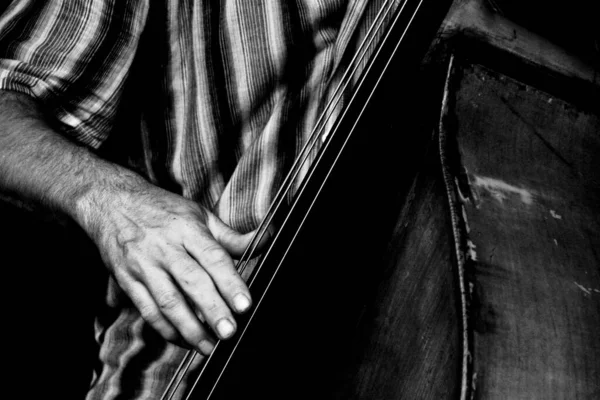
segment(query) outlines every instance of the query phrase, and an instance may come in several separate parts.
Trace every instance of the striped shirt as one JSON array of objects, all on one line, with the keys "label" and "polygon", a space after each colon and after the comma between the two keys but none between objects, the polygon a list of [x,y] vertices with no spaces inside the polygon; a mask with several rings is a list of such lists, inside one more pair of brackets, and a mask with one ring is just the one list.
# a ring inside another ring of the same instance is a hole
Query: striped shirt
[{"label": "striped shirt", "polygon": [[[22,92],[35,97],[61,132],[72,140],[137,171],[152,182],[210,208],[233,228],[245,232],[256,228],[299,149],[305,143],[340,80],[342,72],[383,3],[398,4],[395,0],[236,0],[206,1],[198,0],[13,0],[0,18],[0,89]],[[96,337],[100,345],[99,362],[87,399],[130,399],[159,397],[185,351],[162,340],[142,319],[112,279],[107,287],[106,308],[96,320]]]}]

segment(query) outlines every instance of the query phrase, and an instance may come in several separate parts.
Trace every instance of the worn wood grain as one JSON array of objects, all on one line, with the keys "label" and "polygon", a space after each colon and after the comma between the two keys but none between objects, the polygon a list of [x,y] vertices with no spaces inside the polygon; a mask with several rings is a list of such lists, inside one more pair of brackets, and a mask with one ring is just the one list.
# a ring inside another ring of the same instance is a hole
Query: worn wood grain
[{"label": "worn wood grain", "polygon": [[600,118],[545,93],[479,66],[465,66],[456,88],[454,106],[451,112],[456,119],[456,136],[463,176],[468,182],[460,188],[468,231],[467,252],[473,299],[471,313],[474,330],[474,347],[476,399],[600,399]]}]

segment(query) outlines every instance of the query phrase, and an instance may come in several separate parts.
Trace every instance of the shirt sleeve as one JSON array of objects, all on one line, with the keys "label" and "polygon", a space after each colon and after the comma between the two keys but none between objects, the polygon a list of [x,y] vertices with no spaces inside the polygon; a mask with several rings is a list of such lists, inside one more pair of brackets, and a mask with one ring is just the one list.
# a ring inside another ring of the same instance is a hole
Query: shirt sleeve
[{"label": "shirt sleeve", "polygon": [[95,148],[99,147],[107,138],[113,127],[120,98],[147,18],[148,0],[13,0],[0,17],[0,89],[25,93],[37,99],[49,115],[64,128],[64,132],[77,142]]}]

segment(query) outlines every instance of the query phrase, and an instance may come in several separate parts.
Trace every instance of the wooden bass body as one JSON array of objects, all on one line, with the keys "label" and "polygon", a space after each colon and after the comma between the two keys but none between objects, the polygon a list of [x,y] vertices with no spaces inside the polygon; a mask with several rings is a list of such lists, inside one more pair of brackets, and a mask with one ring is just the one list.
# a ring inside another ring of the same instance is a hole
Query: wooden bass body
[{"label": "wooden bass body", "polygon": [[381,72],[365,78],[365,92],[357,91],[358,102],[350,107],[333,131],[349,133],[333,136],[296,198],[281,230],[262,260],[269,272],[255,277],[254,290],[265,295],[238,342],[227,343],[209,362],[191,399],[234,398],[413,399],[600,398],[600,311],[599,224],[600,118],[594,105],[600,93],[596,72],[547,41],[487,9],[481,1],[455,1],[440,27],[438,22],[446,8],[419,1],[422,11],[396,35]]}]

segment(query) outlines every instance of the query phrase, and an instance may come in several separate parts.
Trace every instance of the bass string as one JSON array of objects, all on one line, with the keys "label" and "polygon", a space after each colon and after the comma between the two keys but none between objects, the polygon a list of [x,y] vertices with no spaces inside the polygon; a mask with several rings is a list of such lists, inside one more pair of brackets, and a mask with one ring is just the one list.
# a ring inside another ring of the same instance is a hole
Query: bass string
[{"label": "bass string", "polygon": [[[223,375],[223,371],[227,368],[227,366],[233,357],[239,343],[235,345],[235,346],[228,358],[221,372],[214,383],[212,387],[211,391],[208,395],[209,399],[215,388]],[[186,398],[186,400],[190,400],[191,396],[193,396],[195,388],[199,382],[202,372],[197,376],[197,377],[191,389]],[[408,23],[409,27],[424,0],[419,0],[419,3],[415,11],[410,19]],[[400,43],[404,37],[406,29],[399,41],[396,45],[392,53],[395,54],[398,48]],[[304,223],[306,216],[300,223],[295,236],[290,240],[293,242],[300,229]],[[388,60],[383,69],[384,73],[390,65],[390,60]],[[364,81],[363,76],[357,86],[357,89],[361,87]],[[342,150],[348,142],[349,137],[347,137],[341,147]],[[339,153],[331,165],[334,166],[339,159]],[[317,191],[317,197],[319,193],[320,193],[324,186],[324,182]],[[382,73],[377,81],[373,87],[377,87],[381,79]],[[265,293],[267,292],[272,282],[272,278],[264,292]],[[315,161],[316,164],[320,163],[322,159],[320,156]],[[309,213],[315,203],[313,201],[309,208],[307,213]],[[300,195],[303,191],[304,193],[305,186],[302,186],[299,191]],[[390,36],[388,31],[383,40],[387,40]],[[330,169],[323,182],[326,181],[332,169]],[[395,19],[397,21],[402,10],[401,8]],[[364,107],[359,113],[359,119],[364,111]],[[371,69],[372,65],[367,66],[367,72]],[[283,221],[283,225],[287,223],[288,217]],[[255,308],[256,310],[260,304],[261,298]],[[351,102],[355,99],[355,95],[353,95],[350,101]],[[243,336],[245,332],[245,328],[240,334]],[[368,97],[370,98],[374,92],[372,90],[371,93]],[[379,54],[379,50],[378,50],[374,56],[376,56]],[[254,314],[253,312],[249,320],[251,320]],[[310,179],[311,173],[306,179]],[[295,207],[295,203],[291,209],[293,210]],[[344,111],[342,117],[347,113]],[[354,131],[352,127],[351,132]],[[289,212],[288,215],[289,218]]]},{"label": "bass string", "polygon": [[[365,56],[382,24],[387,16],[394,1],[387,2],[381,9],[375,19],[360,46],[358,51],[349,64],[355,66],[347,69],[334,93],[333,98],[325,108],[307,143],[293,166],[292,171],[286,180],[287,185],[283,186],[278,193],[279,201],[275,203],[270,209],[268,215],[263,221],[262,228],[262,232],[257,232],[253,242],[249,248],[244,254],[239,262],[244,264],[240,270],[243,271],[249,258],[251,258],[261,240],[268,231],[269,226],[274,215],[280,205],[286,197],[290,188],[299,172],[318,140],[332,114],[327,115],[329,109],[336,106],[339,102],[343,93],[357,69],[359,64],[364,60]],[[183,361],[174,377],[181,376],[176,385],[179,386],[183,378],[192,364],[193,360],[198,354],[196,351],[190,350]],[[187,365],[181,374],[182,365]]]},{"label": "bass string", "polygon": [[[394,3],[399,0],[387,0],[378,12],[354,55],[334,91],[329,102],[325,106],[318,119],[307,141],[301,150],[276,194],[269,208],[257,230],[251,242],[239,260],[237,268],[239,273],[243,273],[249,262],[254,256],[260,244],[270,232],[270,227],[277,212],[282,206],[293,188],[294,184],[315,148],[333,115],[332,110],[338,106],[352,79],[371,48],[379,32],[384,28],[385,21],[393,10]],[[173,400],[184,378],[199,354],[194,350],[188,350],[178,368],[171,379],[161,400]],[[198,380],[197,379],[189,393],[191,394]]]},{"label": "bass string", "polygon": [[257,249],[269,231],[273,218],[293,189],[293,184],[297,180],[323,134],[327,126],[334,114],[333,109],[338,106],[353,77],[364,60],[382,26],[397,0],[386,0],[385,4],[379,11],[360,44],[356,53],[350,61],[349,65],[340,80],[333,93],[332,97],[321,113],[309,137],[280,187],[258,229],[254,237],[238,263],[238,272],[243,273],[248,263],[254,256]]},{"label": "bass string", "polygon": [[[413,22],[422,5],[424,0],[417,0],[418,3],[415,9],[409,17],[407,25],[393,49],[392,56],[388,58],[378,78],[372,88],[378,87],[383,75],[387,70],[390,65],[392,59],[396,53],[400,45],[404,40],[405,36]],[[223,375],[223,372],[231,360],[237,348],[237,344],[236,344],[214,384],[212,389],[207,398],[210,398],[216,386]],[[195,388],[199,381],[201,374],[199,374],[185,400],[190,400],[190,396],[192,396]],[[390,25],[392,26],[398,21],[406,3],[405,1],[402,7],[401,7],[394,20]],[[326,181],[333,167],[337,164],[340,155],[339,153],[335,158],[329,171],[325,177],[324,181]],[[364,84],[364,73],[360,79],[357,86],[357,90]],[[388,40],[390,36],[390,31],[388,30],[384,38],[382,38],[382,43]],[[340,149],[343,150],[348,142],[349,137],[346,137]],[[301,222],[292,240],[292,243],[299,230],[302,226],[306,217]],[[377,57],[381,51],[380,46],[373,56],[373,59]],[[368,100],[364,104],[368,103],[373,94],[373,89],[368,96]],[[322,157],[318,157],[315,161],[316,165],[322,161]],[[324,186],[324,182],[317,191],[317,197]],[[358,119],[363,113],[365,108],[364,106],[358,114]],[[354,93],[351,97],[350,102],[351,104],[355,99],[356,97]],[[365,72],[369,72],[373,65],[369,64]],[[315,203],[314,200],[309,207],[308,211],[309,213]],[[301,186],[299,193],[304,192],[305,186]],[[265,294],[272,282],[272,279],[265,290]],[[356,123],[350,131],[350,135],[353,133]],[[286,224],[289,217],[289,213],[283,223]],[[342,114],[342,118],[346,115],[347,109]],[[292,210],[295,208],[295,204],[292,205]],[[246,329],[240,333],[243,335]],[[327,146],[328,142],[324,145]],[[311,174],[307,177],[310,178]],[[258,303],[256,309],[259,305]]]},{"label": "bass string", "polygon": [[171,400],[176,393],[181,383],[187,372],[195,360],[198,354],[196,351],[188,350],[169,383],[166,390],[161,397],[161,400]]},{"label": "bass string", "polygon": [[[252,257],[258,246],[268,232],[269,227],[275,214],[287,196],[293,183],[299,174],[301,169],[308,159],[308,155],[312,152],[332,114],[328,111],[333,107],[337,106],[344,92],[366,54],[386,18],[389,14],[395,0],[390,0],[379,11],[350,63],[335,91],[330,101],[326,106],[315,126],[307,142],[300,153],[275,198],[250,245],[240,259],[238,269],[240,273],[244,271],[248,261]],[[176,385],[179,386],[197,354],[194,350],[189,350],[173,378],[180,377]],[[185,363],[186,367],[180,371]]]}]

